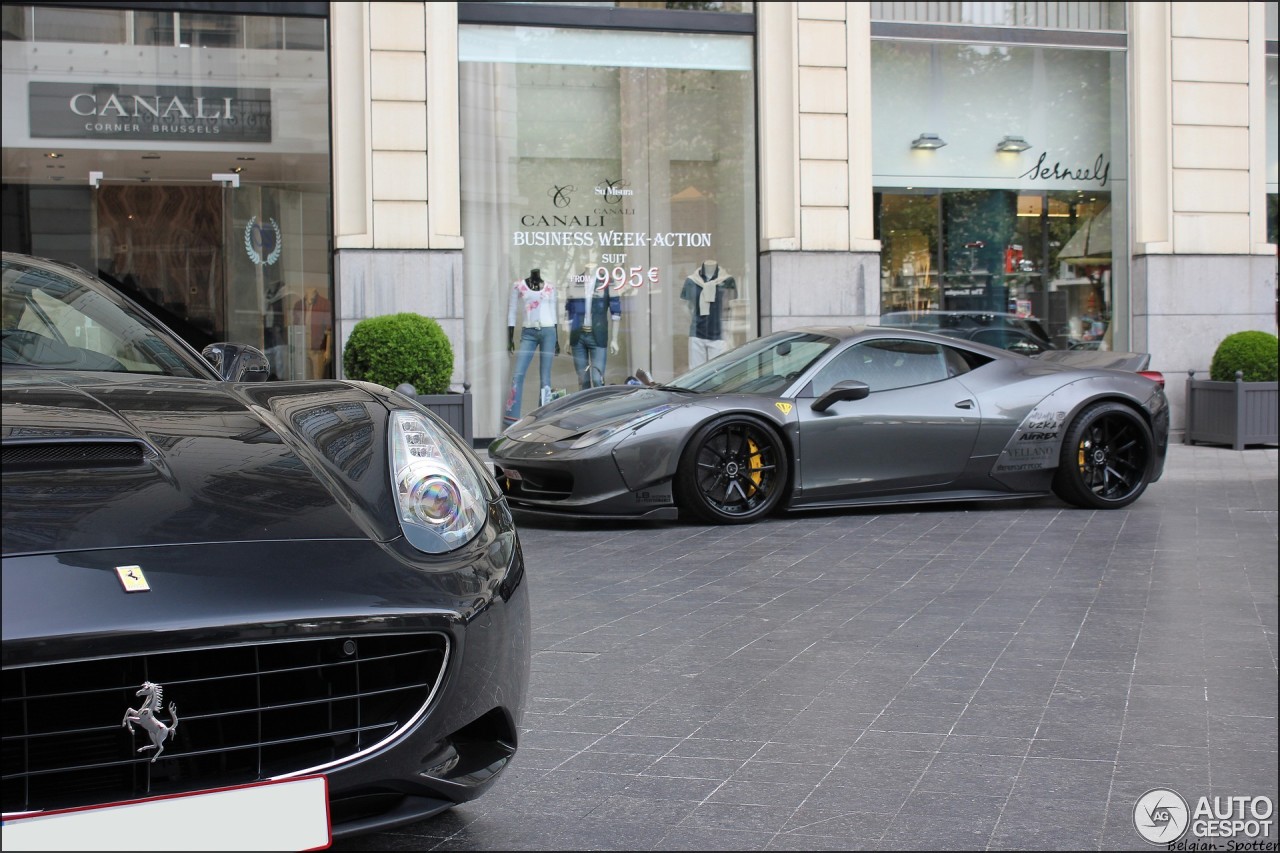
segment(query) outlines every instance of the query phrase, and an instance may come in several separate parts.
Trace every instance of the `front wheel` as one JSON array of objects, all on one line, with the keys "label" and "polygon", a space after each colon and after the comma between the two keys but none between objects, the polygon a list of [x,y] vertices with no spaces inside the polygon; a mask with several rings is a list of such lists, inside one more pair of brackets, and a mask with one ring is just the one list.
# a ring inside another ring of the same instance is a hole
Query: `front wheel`
[{"label": "front wheel", "polygon": [[789,462],[784,446],[774,430],[756,419],[742,416],[729,416],[711,422],[697,431],[683,453],[676,478],[677,499],[681,508],[708,522],[717,523],[745,523],[764,517],[779,504],[787,487]]},{"label": "front wheel", "polygon": [[1063,500],[1081,507],[1097,509],[1114,509],[1129,505],[1143,493],[1150,482],[1155,458],[1155,444],[1152,432],[1144,419],[1129,406],[1115,402],[1103,402],[1088,407],[1075,418],[1065,435],[1054,483],[1054,491]]}]

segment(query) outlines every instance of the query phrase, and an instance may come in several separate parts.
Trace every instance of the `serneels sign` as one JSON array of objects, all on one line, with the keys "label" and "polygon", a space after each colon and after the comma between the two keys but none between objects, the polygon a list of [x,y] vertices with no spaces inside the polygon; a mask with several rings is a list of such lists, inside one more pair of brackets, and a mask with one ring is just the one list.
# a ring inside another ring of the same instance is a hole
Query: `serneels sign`
[{"label": "serneels sign", "polygon": [[198,139],[209,142],[271,142],[271,90],[189,86],[29,82],[30,135],[34,138],[146,140],[153,141]]}]

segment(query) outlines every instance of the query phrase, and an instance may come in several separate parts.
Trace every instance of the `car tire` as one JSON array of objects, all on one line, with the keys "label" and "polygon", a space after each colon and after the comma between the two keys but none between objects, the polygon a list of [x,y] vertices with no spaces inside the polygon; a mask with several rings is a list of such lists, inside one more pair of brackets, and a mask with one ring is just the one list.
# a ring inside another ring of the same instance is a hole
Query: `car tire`
[{"label": "car tire", "polygon": [[682,453],[676,477],[676,500],[683,513],[711,523],[736,524],[758,520],[773,511],[783,499],[789,476],[789,458],[781,439],[773,428],[756,418],[732,415],[710,421],[697,430]]},{"label": "car tire", "polygon": [[1080,507],[1096,509],[1114,509],[1129,505],[1141,495],[1150,483],[1156,454],[1153,433],[1144,418],[1130,406],[1116,402],[1102,402],[1091,405],[1078,414],[1065,434],[1058,466],[1053,483],[1054,492],[1064,501]]}]

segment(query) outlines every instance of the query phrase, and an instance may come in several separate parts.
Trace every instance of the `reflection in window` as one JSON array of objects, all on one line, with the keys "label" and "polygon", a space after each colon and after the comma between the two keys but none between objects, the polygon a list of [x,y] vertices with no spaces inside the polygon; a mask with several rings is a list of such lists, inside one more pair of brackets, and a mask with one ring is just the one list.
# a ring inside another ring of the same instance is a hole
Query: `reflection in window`
[{"label": "reflection in window", "polygon": [[39,6],[34,8],[34,40],[39,41],[51,41],[118,44],[125,40],[125,12],[116,10],[66,9]]},{"label": "reflection in window", "polygon": [[1125,4],[1121,2],[1073,2],[1066,0],[1059,2],[1001,2],[911,2],[872,2],[871,7],[872,21],[904,21],[928,23],[1072,30],[1121,31],[1125,29]]},{"label": "reflection in window", "polygon": [[974,315],[1006,315],[1042,325],[1054,347],[1067,348],[1076,343],[1101,341],[1110,326],[1112,310],[1112,219],[1109,193],[1074,191],[1032,193],[994,190],[884,191],[876,193],[878,239],[882,241],[881,313],[898,325],[924,326],[940,312],[963,312]]},{"label": "reflection in window", "polygon": [[326,20],[322,18],[300,18],[161,11],[151,9],[111,10],[5,5],[3,9],[3,39],[9,41],[64,42],[153,46],[174,46],[233,49],[288,50],[326,50]]}]

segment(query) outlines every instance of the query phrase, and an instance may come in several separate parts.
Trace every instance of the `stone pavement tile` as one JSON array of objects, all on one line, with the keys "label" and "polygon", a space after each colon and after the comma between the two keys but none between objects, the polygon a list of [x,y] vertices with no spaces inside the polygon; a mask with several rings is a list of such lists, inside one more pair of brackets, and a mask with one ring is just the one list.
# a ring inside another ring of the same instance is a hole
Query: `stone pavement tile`
[{"label": "stone pavement tile", "polygon": [[940,811],[928,814],[898,814],[879,840],[878,848],[888,850],[978,850],[986,848],[997,820],[997,813],[972,814],[963,812]]},{"label": "stone pavement tile", "polygon": [[1277,794],[1277,451],[1172,446],[1165,477],[1131,507],[1112,512],[1077,511],[1049,498],[995,505],[908,507],[796,514],[733,529],[689,524],[522,522],[536,645],[527,711],[513,765],[486,795],[427,821],[333,845],[337,850],[468,849],[1149,849],[1133,829],[1133,807],[1146,790],[1167,786],[1187,797]]}]

